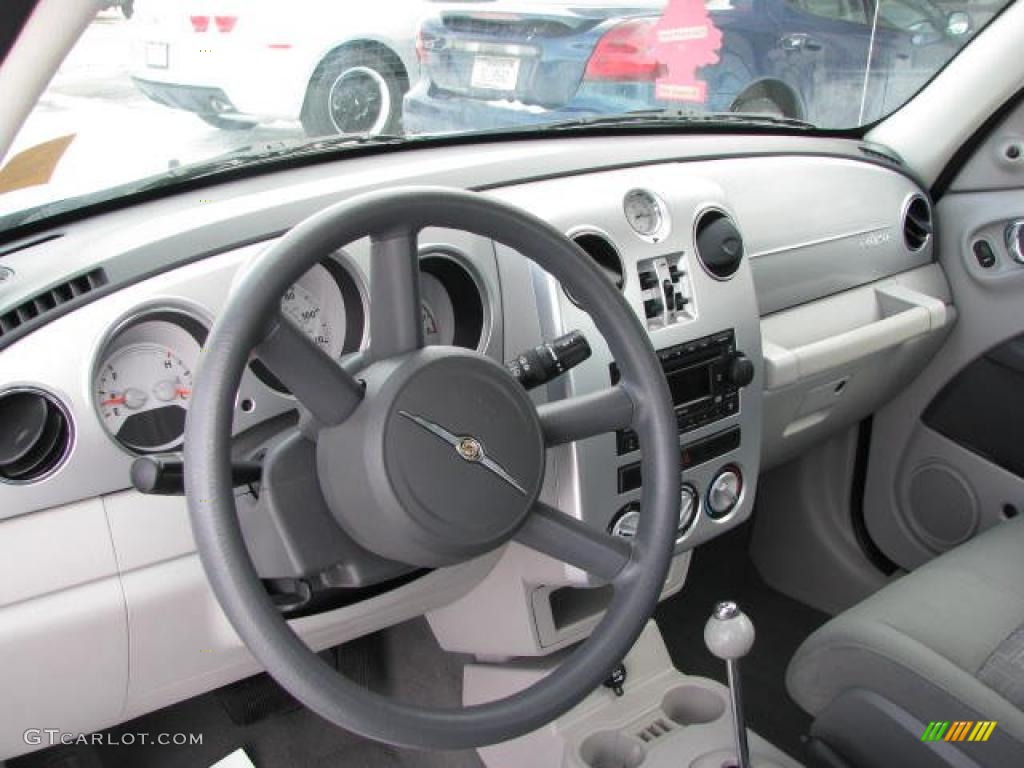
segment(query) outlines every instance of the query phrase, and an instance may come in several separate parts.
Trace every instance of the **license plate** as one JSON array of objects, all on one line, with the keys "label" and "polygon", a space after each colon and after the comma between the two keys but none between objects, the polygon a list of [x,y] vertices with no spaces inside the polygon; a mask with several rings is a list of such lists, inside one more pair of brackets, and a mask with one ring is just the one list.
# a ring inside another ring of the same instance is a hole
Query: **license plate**
[{"label": "license plate", "polygon": [[506,91],[515,90],[520,66],[520,59],[484,56],[477,56],[474,60],[471,78],[471,87],[476,88]]},{"label": "license plate", "polygon": [[145,60],[146,66],[153,68],[160,68],[164,69],[168,68],[169,64],[168,43],[159,43],[151,42],[146,44],[145,49]]}]

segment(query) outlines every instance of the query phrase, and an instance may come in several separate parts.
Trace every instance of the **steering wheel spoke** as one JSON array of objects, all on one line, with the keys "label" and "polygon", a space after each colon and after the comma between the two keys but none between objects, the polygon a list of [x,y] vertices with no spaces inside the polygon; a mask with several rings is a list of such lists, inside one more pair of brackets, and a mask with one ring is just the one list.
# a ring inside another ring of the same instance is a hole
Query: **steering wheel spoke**
[{"label": "steering wheel spoke", "polygon": [[619,384],[596,392],[547,403],[538,407],[538,413],[546,445],[550,447],[630,427],[633,423],[635,407],[632,399],[626,390]]},{"label": "steering wheel spoke", "polygon": [[353,376],[321,350],[316,343],[280,313],[271,322],[270,330],[254,350],[255,354],[296,397],[320,423],[327,426],[340,424],[355,410],[363,396],[363,388]]},{"label": "steering wheel spoke", "polygon": [[422,348],[424,344],[417,234],[409,229],[399,229],[388,232],[375,234],[371,238],[370,357],[374,360],[386,359]]},{"label": "steering wheel spoke", "polygon": [[516,536],[516,540],[530,548],[578,568],[607,582],[615,582],[632,556],[632,546],[628,541],[597,530],[574,518],[538,500]]}]

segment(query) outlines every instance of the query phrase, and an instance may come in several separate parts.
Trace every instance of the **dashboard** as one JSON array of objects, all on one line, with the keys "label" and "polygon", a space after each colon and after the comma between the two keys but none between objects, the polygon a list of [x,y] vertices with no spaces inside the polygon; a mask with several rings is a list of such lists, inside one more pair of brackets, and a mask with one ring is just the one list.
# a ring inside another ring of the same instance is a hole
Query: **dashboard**
[{"label": "dashboard", "polygon": [[[615,282],[648,332],[676,405],[684,483],[674,562],[664,594],[682,589],[692,548],[747,520],[755,505],[758,475],[861,419],[922,368],[956,317],[944,276],[933,258],[928,196],[894,159],[854,141],[774,136],[656,137],[532,141],[408,151],[346,160],[229,182],[204,191],[203,206],[187,193],[92,217],[2,246],[0,261],[12,274],[0,284],[0,420],[21,426],[19,441],[0,441],[0,661],[4,679],[25,692],[16,721],[0,702],[0,720],[16,724],[28,716],[90,732],[253,673],[257,668],[215,603],[196,557],[182,497],[141,495],[130,487],[130,469],[137,457],[180,450],[195,372],[200,366],[209,329],[252,258],[303,218],[348,195],[405,183],[468,187],[532,212],[563,232]],[[461,565],[364,582],[352,568],[336,579],[335,602],[296,614],[293,624],[313,647],[325,647],[424,612],[445,649],[493,657],[546,655],[586,636],[600,618],[608,593],[582,573],[514,544]],[[422,320],[427,343],[464,346],[503,362],[572,331],[583,333],[592,349],[589,358],[531,394],[539,403],[600,390],[617,380],[616,364],[591,319],[553,277],[505,245],[461,232],[432,228],[420,233]],[[542,498],[593,526],[629,538],[643,516],[637,435],[622,431],[550,450]],[[369,244],[360,240],[328,255],[281,297],[282,312],[327,353],[338,360],[368,345]],[[253,359],[239,384],[233,428],[238,456],[255,459],[296,425],[295,400],[280,381]],[[274,534],[279,521],[262,519],[252,487],[237,489],[240,518],[260,574],[289,600],[288,586],[310,580]],[[29,673],[58,659],[68,674],[39,686]],[[14,728],[0,727],[0,758],[21,746]],[[75,690],[90,691],[91,707],[77,707]]]}]

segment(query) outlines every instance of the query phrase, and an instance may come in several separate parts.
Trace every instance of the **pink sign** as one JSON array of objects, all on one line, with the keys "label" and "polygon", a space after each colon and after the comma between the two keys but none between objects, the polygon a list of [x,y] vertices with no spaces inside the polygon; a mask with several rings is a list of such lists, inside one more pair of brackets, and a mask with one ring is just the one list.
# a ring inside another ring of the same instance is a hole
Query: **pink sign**
[{"label": "pink sign", "polygon": [[654,27],[654,53],[662,68],[663,73],[655,82],[655,96],[660,100],[670,101],[705,102],[707,98],[707,83],[697,78],[697,69],[719,62],[718,52],[721,48],[722,34],[712,21],[705,5],[705,0],[669,0],[664,12]]}]

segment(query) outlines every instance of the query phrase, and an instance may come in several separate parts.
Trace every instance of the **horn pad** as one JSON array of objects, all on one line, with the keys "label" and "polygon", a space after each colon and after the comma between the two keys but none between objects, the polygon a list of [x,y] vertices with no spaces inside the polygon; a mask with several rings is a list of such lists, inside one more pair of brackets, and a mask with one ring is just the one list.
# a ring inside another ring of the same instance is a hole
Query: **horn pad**
[{"label": "horn pad", "polygon": [[541,429],[533,403],[523,389],[499,364],[477,353],[451,347],[427,347],[399,359],[377,363],[362,372],[367,388],[365,400],[346,423],[321,431],[317,452],[318,472],[324,495],[336,519],[359,544],[383,557],[423,567],[437,567],[457,563],[496,548],[512,537],[538,497],[544,476],[545,455]]}]

